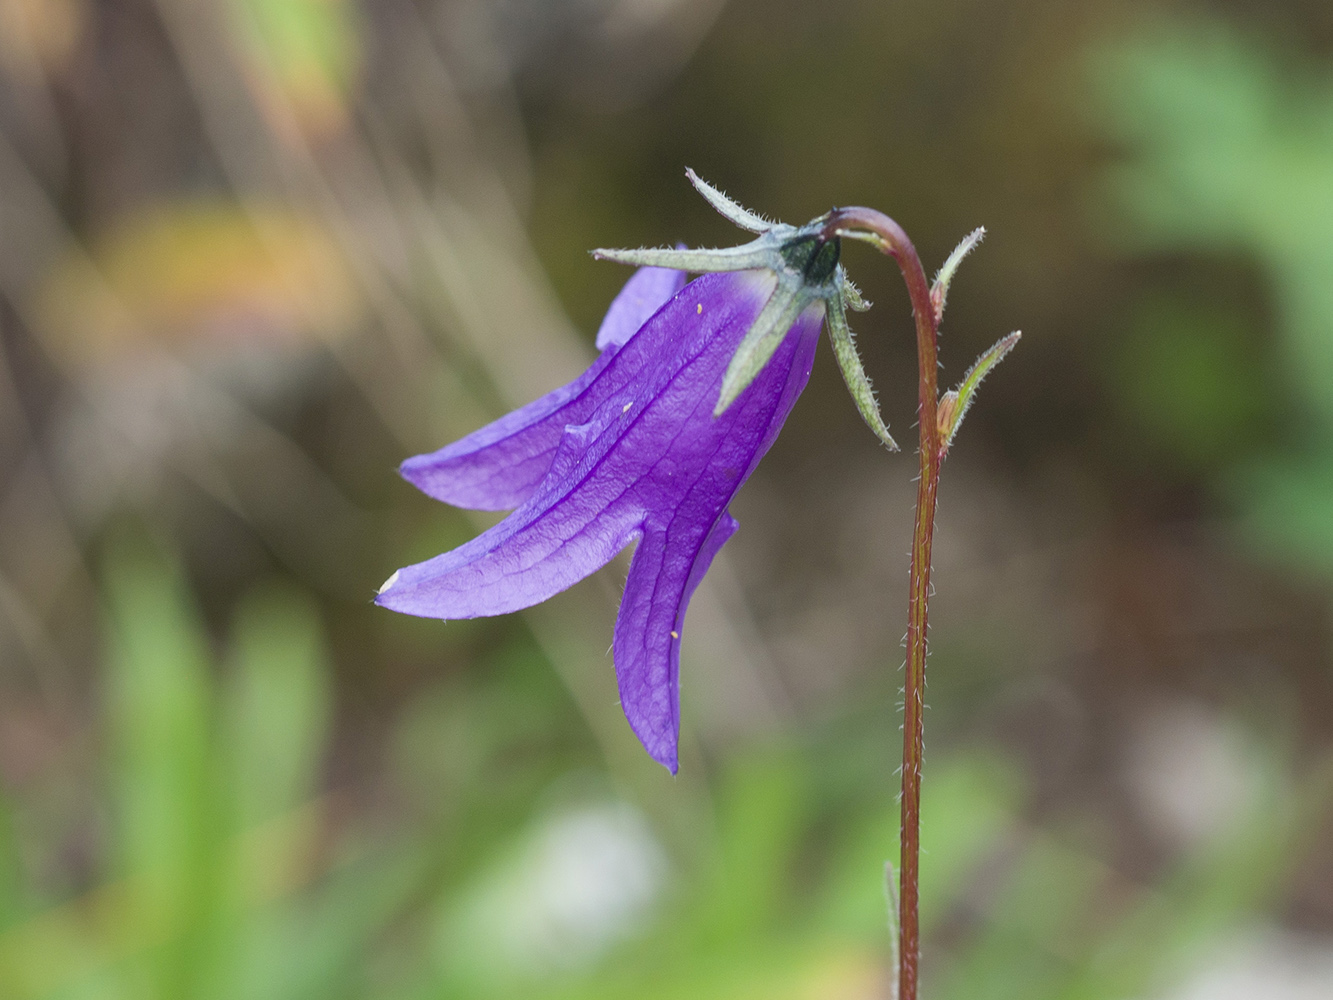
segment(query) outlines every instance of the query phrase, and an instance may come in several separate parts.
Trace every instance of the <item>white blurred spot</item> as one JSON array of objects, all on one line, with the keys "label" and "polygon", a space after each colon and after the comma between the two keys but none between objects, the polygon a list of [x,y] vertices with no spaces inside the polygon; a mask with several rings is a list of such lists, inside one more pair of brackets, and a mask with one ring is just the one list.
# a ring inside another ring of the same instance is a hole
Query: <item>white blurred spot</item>
[{"label": "white blurred spot", "polygon": [[1254,801],[1263,777],[1253,751],[1241,732],[1218,713],[1198,703],[1181,702],[1147,707],[1135,724],[1127,747],[1124,772],[1128,788],[1137,800],[1144,820],[1174,847],[1185,848],[1229,827]]},{"label": "white blurred spot", "polygon": [[1203,964],[1178,987],[1159,996],[1161,1000],[1326,1000],[1333,995],[1333,950],[1328,941],[1270,929],[1255,929],[1218,949],[1211,961]]},{"label": "white blurred spot", "polygon": [[381,585],[378,591],[379,594],[383,594],[393,586],[399,578],[401,570],[395,570],[391,576]]},{"label": "white blurred spot", "polygon": [[606,803],[560,813],[545,820],[523,840],[521,846],[485,878],[450,921],[447,947],[454,952],[450,957],[489,977],[535,976],[585,966],[612,945],[642,929],[664,887],[668,859],[640,813],[623,803]]}]

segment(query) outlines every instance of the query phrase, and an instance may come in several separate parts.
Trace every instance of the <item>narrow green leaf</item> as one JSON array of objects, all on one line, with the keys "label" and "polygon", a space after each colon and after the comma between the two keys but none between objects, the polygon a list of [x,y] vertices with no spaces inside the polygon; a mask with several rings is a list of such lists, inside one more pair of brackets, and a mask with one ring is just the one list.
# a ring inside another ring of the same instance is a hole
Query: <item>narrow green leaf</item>
[{"label": "narrow green leaf", "polygon": [[743,339],[732,359],[724,376],[718,402],[714,410],[714,416],[720,416],[754,380],[767,363],[809,300],[796,289],[789,288],[780,283],[760,312],[754,323]]},{"label": "narrow green leaf", "polygon": [[874,394],[873,389],[857,352],[853,336],[848,325],[841,297],[836,295],[827,301],[829,334],[838,363],[846,384],[859,411],[867,425],[890,450],[899,450],[881,416]]},{"label": "narrow green leaf", "polygon": [[977,387],[996,365],[1010,352],[1020,339],[1022,333],[1015,331],[999,341],[979,357],[956,389],[944,394],[940,401],[937,412],[938,425],[945,450],[950,446],[967,410],[972,404]]},{"label": "narrow green leaf", "polygon": [[950,284],[962,261],[981,241],[986,233],[984,227],[978,227],[960,242],[947,259],[937,274],[931,293],[931,300],[935,310],[936,323],[938,324],[943,314]]}]

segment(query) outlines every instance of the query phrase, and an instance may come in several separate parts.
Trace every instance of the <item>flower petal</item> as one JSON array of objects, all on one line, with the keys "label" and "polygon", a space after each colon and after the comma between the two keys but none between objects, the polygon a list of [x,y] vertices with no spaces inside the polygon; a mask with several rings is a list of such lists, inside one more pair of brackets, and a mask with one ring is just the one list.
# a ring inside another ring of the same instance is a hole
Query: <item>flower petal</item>
[{"label": "flower petal", "polygon": [[735,519],[725,509],[712,526],[701,533],[696,524],[646,530],[633,557],[614,633],[613,652],[622,707],[631,727],[650,755],[675,775],[678,764],[679,710],[679,652],[688,602],[718,551],[739,527]]},{"label": "flower petal", "polygon": [[615,386],[599,381],[613,357],[605,353],[578,379],[432,453],[411,457],[401,464],[399,474],[432,498],[466,509],[485,510],[510,510],[524,503],[548,471],[566,426],[584,423],[604,394]]},{"label": "flower petal", "polygon": [[[524,506],[503,521],[456,549],[398,571],[381,589],[375,603],[403,613],[445,619],[470,618],[508,613],[538,604],[601,568],[640,535],[643,512],[630,503],[605,504],[595,490],[567,491]],[[552,479],[560,485],[569,482],[597,430],[593,423],[566,428],[551,467]]]},{"label": "flower petal", "polygon": [[[723,416],[712,417],[712,400],[740,335],[731,339],[727,349],[709,353],[707,371],[689,390],[696,410],[671,428],[675,446],[655,463],[642,538],[635,553],[615,629],[613,651],[623,710],[649,754],[675,774],[679,729],[679,641],[689,600],[716,553],[737,528],[726,507],[774,440],[809,376],[823,311],[816,306],[801,316],[768,365]],[[674,389],[693,380],[687,367],[659,397],[662,407],[672,408]]]},{"label": "flower petal", "polygon": [[635,539],[640,539],[615,639],[616,665],[626,712],[651,754],[670,768],[676,763],[678,648],[662,638],[680,633],[687,601],[712,558],[734,528],[726,507],[773,441],[809,376],[823,316],[822,302],[805,309],[766,366],[721,417],[713,417],[713,402],[733,353],[774,287],[774,277],[753,272],[704,276],[673,297],[616,355],[611,366],[640,354],[646,357],[585,423],[566,429],[548,472],[522,506],[502,522],[456,550],[398,572],[384,587],[376,602],[405,613],[444,618],[499,614],[536,604],[601,567]]},{"label": "flower petal", "polygon": [[684,287],[687,277],[684,271],[655,267],[642,267],[628,280],[610,306],[597,334],[596,346],[600,351],[611,345],[622,345],[635,333],[668,301]]},{"label": "flower petal", "polygon": [[619,349],[663,304],[680,291],[685,282],[685,273],[661,268],[642,268],[632,276],[611,305],[598,336],[598,348],[609,348],[576,380],[437,451],[407,459],[399,469],[404,478],[433,498],[464,509],[503,510],[515,508],[526,501],[548,470],[566,425],[585,423],[602,402],[636,376],[644,364],[654,360],[642,350],[627,354]]}]

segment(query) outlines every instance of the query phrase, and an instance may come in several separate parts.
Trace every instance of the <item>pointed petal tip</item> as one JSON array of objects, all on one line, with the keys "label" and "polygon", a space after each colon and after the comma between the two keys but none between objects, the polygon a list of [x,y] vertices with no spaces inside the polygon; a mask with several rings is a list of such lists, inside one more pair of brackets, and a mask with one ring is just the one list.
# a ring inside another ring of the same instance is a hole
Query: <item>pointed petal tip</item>
[{"label": "pointed petal tip", "polygon": [[662,746],[649,749],[649,755],[652,759],[666,768],[673,777],[677,776],[679,767],[678,750],[674,743],[667,746]]},{"label": "pointed petal tip", "polygon": [[379,598],[392,588],[398,580],[400,576],[401,570],[395,570],[387,580],[378,588],[376,596],[376,602],[379,603]]},{"label": "pointed petal tip", "polygon": [[428,494],[432,495],[428,485],[431,479],[431,472],[433,467],[437,462],[436,453],[427,453],[409,457],[399,464],[397,470],[400,477],[410,484]]},{"label": "pointed petal tip", "polygon": [[417,489],[429,493],[427,486],[427,477],[423,470],[428,456],[415,456],[400,463],[397,469],[399,477]]},{"label": "pointed petal tip", "polygon": [[625,700],[622,696],[621,708],[632,731],[649,758],[666,768],[675,777],[679,766],[678,749],[679,737],[678,720],[664,725],[663,720],[648,717],[633,704],[626,708]]},{"label": "pointed petal tip", "polygon": [[661,720],[649,718],[632,706],[628,710],[622,697],[621,708],[631,730],[650,759],[666,768],[675,777],[679,767],[678,748],[679,738],[678,721],[668,725],[663,725]]}]

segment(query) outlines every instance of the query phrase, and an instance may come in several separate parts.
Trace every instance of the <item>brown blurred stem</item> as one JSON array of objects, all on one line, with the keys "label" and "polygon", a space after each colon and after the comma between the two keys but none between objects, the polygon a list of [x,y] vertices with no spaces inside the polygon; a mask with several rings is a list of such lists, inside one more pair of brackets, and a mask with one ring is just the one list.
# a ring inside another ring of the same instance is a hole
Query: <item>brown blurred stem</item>
[{"label": "brown blurred stem", "polygon": [[899,922],[899,1000],[916,1000],[920,943],[919,918],[920,791],[923,750],[923,707],[927,645],[927,619],[933,535],[940,468],[944,452],[937,416],[937,346],[938,318],[931,297],[930,286],[911,240],[895,221],[874,209],[854,207],[833,210],[823,230],[829,236],[843,236],[867,241],[897,261],[907,286],[915,318],[919,368],[919,452],[920,468],[910,572],[909,616],[904,691],[904,733],[901,803]]}]

